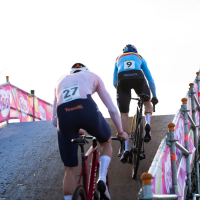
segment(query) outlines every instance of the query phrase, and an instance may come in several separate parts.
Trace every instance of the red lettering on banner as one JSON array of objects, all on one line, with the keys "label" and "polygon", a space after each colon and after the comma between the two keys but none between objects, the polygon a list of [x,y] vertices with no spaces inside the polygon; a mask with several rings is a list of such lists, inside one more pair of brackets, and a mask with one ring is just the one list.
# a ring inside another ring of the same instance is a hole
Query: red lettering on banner
[{"label": "red lettering on banner", "polygon": [[185,135],[185,141],[188,141],[189,139],[189,135]]},{"label": "red lettering on banner", "polygon": [[171,161],[176,161],[176,153],[172,153],[171,156]]}]

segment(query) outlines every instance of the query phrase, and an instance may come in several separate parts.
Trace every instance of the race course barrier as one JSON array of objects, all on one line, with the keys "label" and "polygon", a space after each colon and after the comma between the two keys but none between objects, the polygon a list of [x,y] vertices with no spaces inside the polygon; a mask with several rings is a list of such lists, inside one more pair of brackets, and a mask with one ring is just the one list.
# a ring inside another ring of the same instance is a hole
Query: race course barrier
[{"label": "race course barrier", "polygon": [[[148,173],[143,174],[141,178],[143,181],[143,186],[139,192],[138,199],[176,199],[180,200],[189,199],[193,200],[200,197],[199,169],[199,155],[198,150],[199,138],[198,140],[199,133],[200,111],[200,74],[198,71],[196,78],[194,82],[189,84],[190,87],[185,99],[184,97],[182,100],[182,105],[181,107],[175,116],[173,122],[168,124],[168,130],[167,135],[162,141],[158,149],[150,168],[149,169]],[[146,179],[148,179],[148,185],[147,183]]]},{"label": "race course barrier", "polygon": [[[21,123],[22,122],[39,121],[47,121],[51,120],[53,107],[52,108],[52,104],[46,102],[38,98],[34,94],[31,94],[22,90],[18,88],[13,85],[8,81],[8,82],[4,84],[0,85],[0,123],[7,121],[11,119],[19,119]],[[8,77],[6,77],[7,79],[8,80]]]}]

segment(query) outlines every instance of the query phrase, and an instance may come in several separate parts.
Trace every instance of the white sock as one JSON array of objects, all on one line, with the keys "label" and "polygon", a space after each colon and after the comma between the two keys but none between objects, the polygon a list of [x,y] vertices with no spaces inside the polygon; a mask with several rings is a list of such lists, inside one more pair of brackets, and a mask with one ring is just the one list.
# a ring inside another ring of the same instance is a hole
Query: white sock
[{"label": "white sock", "polygon": [[129,136],[128,138],[125,142],[125,151],[129,151]]},{"label": "white sock", "polygon": [[99,158],[100,160],[100,169],[99,180],[103,180],[105,184],[106,182],[106,178],[108,170],[108,169],[111,159],[109,156],[105,155],[104,155]]},{"label": "white sock", "polygon": [[72,200],[72,195],[66,195],[68,196],[64,196],[64,200]]},{"label": "white sock", "polygon": [[146,116],[146,124],[149,124],[150,126],[151,118],[151,114],[150,113],[146,113],[145,118]]}]

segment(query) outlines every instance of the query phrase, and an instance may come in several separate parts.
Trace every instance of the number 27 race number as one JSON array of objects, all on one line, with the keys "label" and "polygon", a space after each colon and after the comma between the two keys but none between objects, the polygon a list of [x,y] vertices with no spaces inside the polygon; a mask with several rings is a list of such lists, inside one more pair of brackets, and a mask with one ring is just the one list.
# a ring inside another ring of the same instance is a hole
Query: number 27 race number
[{"label": "number 27 race number", "polygon": [[79,87],[79,85],[77,84],[73,84],[75,85],[69,86],[64,88],[62,92],[63,102],[63,103],[71,101],[75,99],[76,99],[80,98]]}]

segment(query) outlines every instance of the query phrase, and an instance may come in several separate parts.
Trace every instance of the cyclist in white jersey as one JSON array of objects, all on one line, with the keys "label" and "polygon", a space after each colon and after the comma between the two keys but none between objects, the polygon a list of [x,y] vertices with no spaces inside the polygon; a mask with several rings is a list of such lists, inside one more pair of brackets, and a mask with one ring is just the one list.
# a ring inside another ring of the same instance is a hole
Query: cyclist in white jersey
[{"label": "cyclist in white jersey", "polygon": [[82,63],[77,63],[72,66],[71,75],[65,75],[59,79],[55,89],[55,97],[53,109],[52,124],[57,127],[58,135],[58,141],[61,158],[65,167],[65,174],[63,182],[63,191],[65,200],[72,200],[72,194],[76,185],[76,180],[78,169],[78,162],[77,153],[78,145],[71,143],[71,139],[78,137],[78,133],[83,131],[82,129],[86,130],[91,135],[97,138],[101,146],[100,159],[100,173],[97,185],[103,190],[107,199],[111,199],[106,184],[106,177],[110,161],[112,156],[111,135],[111,131],[107,122],[99,110],[91,95],[97,92],[99,96],[108,110],[111,118],[118,132],[117,136],[126,140],[128,137],[127,133],[123,132],[120,116],[117,109],[114,105],[109,94],[106,90],[101,78],[87,69]]}]

